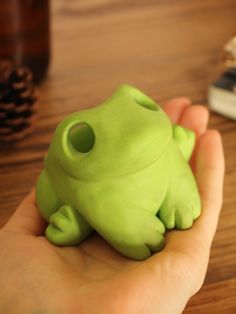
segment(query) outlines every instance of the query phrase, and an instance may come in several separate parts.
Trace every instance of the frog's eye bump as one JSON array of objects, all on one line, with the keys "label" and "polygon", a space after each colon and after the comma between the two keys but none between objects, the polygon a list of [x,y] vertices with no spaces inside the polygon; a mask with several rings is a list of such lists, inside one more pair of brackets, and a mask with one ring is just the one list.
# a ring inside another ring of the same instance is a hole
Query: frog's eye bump
[{"label": "frog's eye bump", "polygon": [[79,123],[73,126],[72,127],[69,132],[69,140],[73,148],[78,152],[83,153],[87,153],[93,149],[95,142],[95,135],[93,130],[91,126],[83,121],[83,123]]},{"label": "frog's eye bump", "polygon": [[152,101],[148,99],[144,99],[140,98],[142,99],[136,99],[137,104],[147,109],[154,111],[158,111],[158,108],[156,104]]},{"label": "frog's eye bump", "polygon": [[158,111],[159,109],[156,103],[150,98],[138,90],[134,89],[133,89],[131,93],[133,99],[134,99],[137,104],[147,109],[154,111]]}]

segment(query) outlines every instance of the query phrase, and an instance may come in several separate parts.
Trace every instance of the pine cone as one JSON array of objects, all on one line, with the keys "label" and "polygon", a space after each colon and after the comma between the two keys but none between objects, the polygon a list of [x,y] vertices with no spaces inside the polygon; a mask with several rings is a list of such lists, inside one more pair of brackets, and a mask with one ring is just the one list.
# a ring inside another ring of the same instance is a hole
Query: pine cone
[{"label": "pine cone", "polygon": [[32,81],[32,74],[29,69],[15,64],[9,61],[4,60],[0,60],[0,140],[5,141],[12,141],[20,139],[32,131],[32,122],[35,117],[37,101],[36,91]]}]

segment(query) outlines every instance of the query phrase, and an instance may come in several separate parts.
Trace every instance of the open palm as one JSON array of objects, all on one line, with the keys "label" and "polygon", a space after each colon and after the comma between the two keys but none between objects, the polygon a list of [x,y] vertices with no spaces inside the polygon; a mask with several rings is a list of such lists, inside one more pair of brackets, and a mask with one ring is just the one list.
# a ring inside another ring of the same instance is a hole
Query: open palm
[{"label": "open palm", "polygon": [[1,283],[0,294],[0,313],[65,314],[83,313],[88,314],[117,314],[138,314],[142,313],[155,314],[181,313],[190,297],[200,288],[204,279],[208,261],[210,248],[215,231],[222,201],[222,187],[224,168],[224,161],[220,136],[217,131],[210,130],[206,131],[208,116],[207,110],[201,106],[190,106],[190,102],[184,98],[170,100],[164,107],[173,123],[178,123],[195,131],[198,139],[197,144],[191,164],[197,180],[202,202],[202,215],[194,224],[192,229],[184,231],[171,231],[166,236],[166,244],[164,250],[141,262],[131,260],[120,255],[100,237],[94,233],[77,247],[56,247],[49,243],[43,236],[45,225],[36,209],[34,192],[27,196],[6,225],[0,232],[0,279]]}]

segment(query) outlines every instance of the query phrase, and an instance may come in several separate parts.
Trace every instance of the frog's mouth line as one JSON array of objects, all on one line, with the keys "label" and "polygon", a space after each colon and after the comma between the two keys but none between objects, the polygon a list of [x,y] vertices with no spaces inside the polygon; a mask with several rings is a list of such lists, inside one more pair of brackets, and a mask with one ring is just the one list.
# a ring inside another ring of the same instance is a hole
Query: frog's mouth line
[{"label": "frog's mouth line", "polygon": [[[70,151],[71,158],[74,155],[73,159],[79,157],[83,158],[92,151],[95,145],[96,139],[95,133],[92,128],[87,122],[81,121],[67,128],[66,140],[65,143],[67,147],[66,151]],[[128,176],[141,171],[149,167],[159,160],[166,152],[172,137],[172,133],[168,141],[167,139],[166,145],[161,154],[158,158],[155,158],[145,165],[139,169],[135,169],[135,171],[130,171],[124,172],[120,175],[112,175],[112,178],[119,178],[125,175]],[[102,180],[107,180],[112,179],[108,174]],[[77,179],[77,177],[73,171],[70,172],[71,176]],[[87,181],[97,181],[96,178],[90,179]],[[98,179],[101,181],[101,178]]]},{"label": "frog's mouth line", "polygon": [[95,143],[95,135],[93,130],[91,126],[84,122],[80,122],[82,123],[75,124],[70,130],[68,135],[68,139],[72,146],[74,150],[80,153],[88,153],[94,147]]},{"label": "frog's mouth line", "polygon": [[[76,152],[80,154],[86,154],[90,152],[93,148],[95,144],[95,140],[96,140],[95,134],[92,128],[88,123],[84,122],[80,122],[72,126],[67,135],[71,148]],[[171,138],[167,141],[166,146],[163,150],[163,151],[159,157],[154,159],[150,162],[144,166],[134,171],[128,171],[119,175],[114,175],[110,176],[108,175],[102,179],[101,177],[98,178],[88,179],[84,181],[101,181],[108,180],[125,176],[129,176],[135,173],[142,171],[147,168],[150,167],[165,155],[167,151],[169,145],[171,141],[172,136],[169,137]],[[78,179],[74,172],[70,173],[73,178]]]}]

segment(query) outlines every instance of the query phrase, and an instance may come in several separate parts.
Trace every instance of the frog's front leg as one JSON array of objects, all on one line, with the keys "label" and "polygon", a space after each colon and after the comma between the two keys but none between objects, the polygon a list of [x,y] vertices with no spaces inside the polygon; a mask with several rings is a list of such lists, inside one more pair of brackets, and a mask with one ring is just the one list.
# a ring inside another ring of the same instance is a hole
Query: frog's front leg
[{"label": "frog's front leg", "polygon": [[163,202],[159,210],[158,215],[164,224],[167,229],[174,229],[172,228],[185,229],[192,227],[193,222],[200,214],[201,208],[201,204],[196,182],[194,177],[189,166],[185,161],[181,155],[177,150],[177,148],[173,146],[170,152],[168,161],[170,166],[170,175],[168,188]]},{"label": "frog's front leg", "polygon": [[194,148],[195,142],[195,136],[194,132],[179,125],[174,125],[173,128],[173,138],[179,149],[184,157],[187,161],[190,159],[192,152]]},{"label": "frog's front leg", "polygon": [[58,211],[51,215],[49,221],[50,222],[46,230],[46,236],[49,241],[57,245],[65,246],[70,245],[75,245],[81,242],[93,230],[90,226],[86,221],[79,213],[76,209],[68,205],[62,205],[58,210]]},{"label": "frog's front leg", "polygon": [[56,194],[46,170],[43,170],[39,177],[36,187],[36,195],[37,203],[40,212],[46,221],[50,223],[46,231],[46,235],[50,242],[59,245],[72,245],[80,242],[91,232],[91,228],[82,216],[78,212],[77,210],[69,206],[65,205],[63,206]]},{"label": "frog's front leg", "polygon": [[178,178],[182,181],[177,184],[177,181],[170,186],[166,196],[160,209],[158,215],[164,224],[167,229],[171,229],[175,228],[182,229],[187,229],[191,227],[194,221],[200,214],[201,206],[199,196],[197,190],[195,186],[191,181],[187,182],[189,180],[181,180],[181,177]]}]

